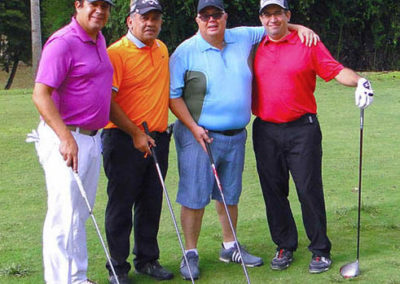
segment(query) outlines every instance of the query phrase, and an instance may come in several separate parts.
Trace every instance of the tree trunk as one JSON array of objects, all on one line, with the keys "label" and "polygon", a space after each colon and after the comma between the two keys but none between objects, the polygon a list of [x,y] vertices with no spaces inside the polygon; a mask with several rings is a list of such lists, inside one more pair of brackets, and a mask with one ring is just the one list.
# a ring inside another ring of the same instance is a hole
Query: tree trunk
[{"label": "tree trunk", "polygon": [[40,60],[40,57],[42,49],[41,31],[40,18],[41,20],[40,13],[40,0],[31,0],[31,25],[32,47],[32,67],[33,79],[35,79],[39,60]]},{"label": "tree trunk", "polygon": [[17,69],[19,61],[18,57],[16,60],[14,60],[11,72],[9,78],[5,87],[5,90],[9,90],[10,89],[14,79]]}]

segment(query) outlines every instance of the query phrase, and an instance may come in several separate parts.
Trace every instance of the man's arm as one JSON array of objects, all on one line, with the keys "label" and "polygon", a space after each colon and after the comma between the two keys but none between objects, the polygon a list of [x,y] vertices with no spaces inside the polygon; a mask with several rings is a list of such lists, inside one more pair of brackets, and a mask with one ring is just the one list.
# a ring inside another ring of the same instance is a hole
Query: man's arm
[{"label": "man's arm", "polygon": [[357,86],[358,80],[362,77],[352,70],[348,68],[343,68],[335,78],[339,83],[346,86],[353,87]]},{"label": "man's arm", "polygon": [[298,35],[302,43],[303,43],[307,46],[311,46],[314,44],[315,46],[319,40],[320,42],[320,39],[318,35],[312,30],[308,28],[301,25],[294,24],[290,24],[289,22],[288,26],[289,30],[294,30],[298,32]]},{"label": "man's arm", "polygon": [[360,108],[364,109],[370,105],[373,101],[373,91],[370,83],[367,79],[363,78],[356,73],[352,70],[348,68],[343,68],[335,78],[337,81],[343,85],[351,87],[357,87],[355,94],[355,104]]},{"label": "man's arm", "polygon": [[208,135],[206,130],[202,127],[198,125],[192,117],[186,105],[186,104],[182,98],[169,99],[169,106],[171,110],[174,114],[192,133],[197,142],[201,145],[204,151],[207,152],[206,146],[205,145],[205,141],[210,144],[212,141]]},{"label": "man's arm", "polygon": [[41,83],[36,83],[34,89],[32,97],[34,103],[39,112],[46,124],[50,126],[54,131],[59,138],[60,142],[59,150],[68,167],[72,167],[73,171],[77,173],[78,167],[78,147],[76,142],[72,134],[63,121],[60,114],[51,98],[53,88]]},{"label": "man's arm", "polygon": [[[110,120],[122,130],[131,136],[133,141],[134,147],[140,151],[146,153],[150,155],[151,151],[149,147],[149,143],[154,146],[156,146],[154,141],[151,137],[147,135],[137,126],[133,123],[118,104],[112,98],[111,102],[110,115]],[[115,91],[112,92],[113,98],[115,97],[116,93]]]}]

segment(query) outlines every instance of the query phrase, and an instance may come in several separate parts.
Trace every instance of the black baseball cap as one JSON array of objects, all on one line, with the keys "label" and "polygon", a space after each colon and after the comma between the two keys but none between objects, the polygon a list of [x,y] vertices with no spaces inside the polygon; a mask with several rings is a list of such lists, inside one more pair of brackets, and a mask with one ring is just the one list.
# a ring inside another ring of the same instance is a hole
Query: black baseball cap
[{"label": "black baseball cap", "polygon": [[197,9],[197,13],[198,13],[203,9],[210,6],[213,7],[214,7],[223,11],[224,9],[224,4],[222,0],[199,0]]},{"label": "black baseball cap", "polygon": [[135,2],[134,0],[130,8],[130,14],[135,13],[142,15],[150,11],[155,10],[156,10],[162,13],[162,7],[158,0],[136,0]]},{"label": "black baseball cap", "polygon": [[86,0],[87,2],[92,3],[98,1],[102,1],[107,3],[112,6],[116,6],[115,5],[112,0]]}]

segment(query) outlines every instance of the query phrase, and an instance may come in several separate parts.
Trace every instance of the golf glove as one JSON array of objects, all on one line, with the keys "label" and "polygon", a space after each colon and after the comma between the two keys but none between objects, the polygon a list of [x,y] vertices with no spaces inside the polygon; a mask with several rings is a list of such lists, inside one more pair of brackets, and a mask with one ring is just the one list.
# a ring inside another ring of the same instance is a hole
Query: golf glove
[{"label": "golf glove", "polygon": [[357,88],[355,92],[355,104],[360,108],[364,109],[368,107],[373,101],[373,92],[371,84],[368,80],[364,78],[360,78],[358,81]]}]

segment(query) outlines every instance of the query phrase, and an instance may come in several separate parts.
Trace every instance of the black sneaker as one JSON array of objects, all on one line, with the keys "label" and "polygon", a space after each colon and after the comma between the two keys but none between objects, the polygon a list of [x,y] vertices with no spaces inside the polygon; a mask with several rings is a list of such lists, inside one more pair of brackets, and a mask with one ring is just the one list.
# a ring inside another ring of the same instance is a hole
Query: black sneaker
[{"label": "black sneaker", "polygon": [[332,262],[330,258],[316,255],[314,254],[309,265],[309,272],[312,273],[319,273],[327,271],[330,267]]},{"label": "black sneaker", "polygon": [[289,250],[283,249],[281,249],[277,251],[275,257],[272,259],[271,264],[271,269],[276,270],[283,270],[289,267],[291,263],[293,260],[293,252]]},{"label": "black sneaker", "polygon": [[172,273],[161,266],[157,260],[156,260],[149,262],[139,268],[136,268],[136,272],[140,274],[145,274],[150,276],[158,280],[169,280],[173,278],[173,273]]}]

